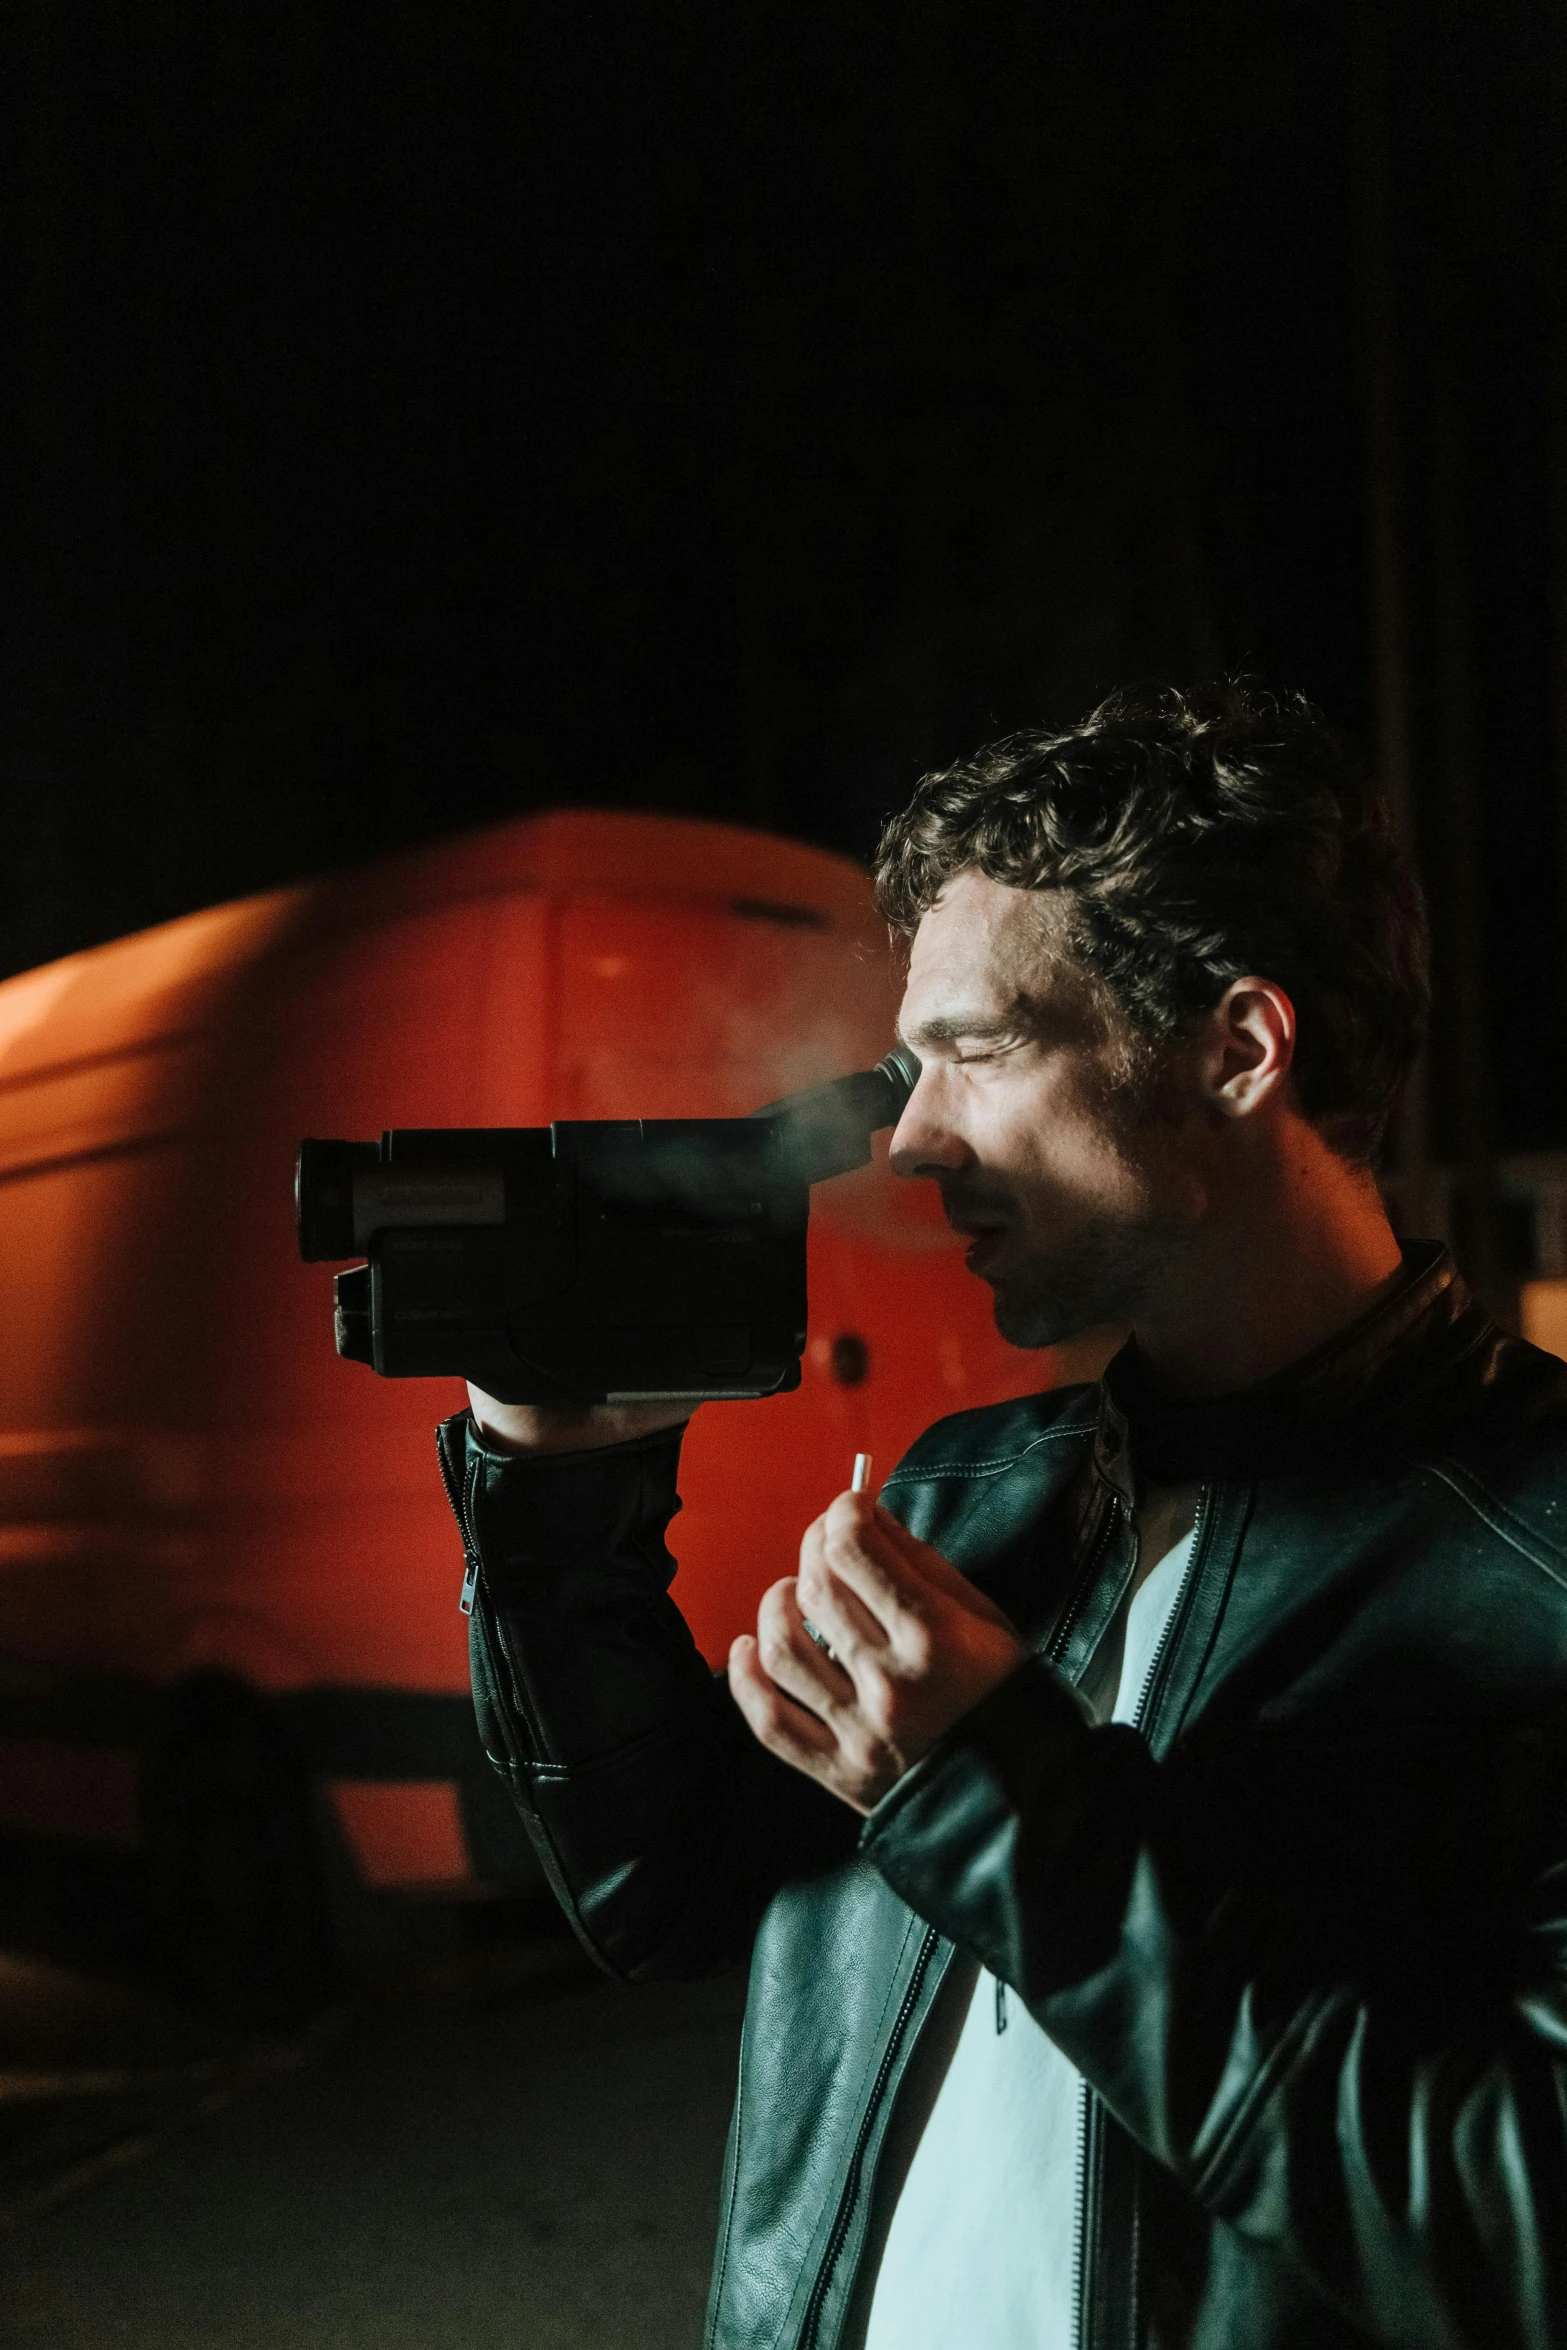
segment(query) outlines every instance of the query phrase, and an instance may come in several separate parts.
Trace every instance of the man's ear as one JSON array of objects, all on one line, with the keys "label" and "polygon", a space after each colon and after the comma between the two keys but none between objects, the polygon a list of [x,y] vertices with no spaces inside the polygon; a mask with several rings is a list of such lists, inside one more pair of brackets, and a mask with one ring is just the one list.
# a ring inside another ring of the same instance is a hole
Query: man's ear
[{"label": "man's ear", "polygon": [[1199,1032],[1196,1073],[1203,1097],[1213,1113],[1230,1118],[1248,1117],[1277,1096],[1289,1078],[1295,1048],[1296,1022],[1292,1001],[1277,984],[1254,975],[1232,981]]}]

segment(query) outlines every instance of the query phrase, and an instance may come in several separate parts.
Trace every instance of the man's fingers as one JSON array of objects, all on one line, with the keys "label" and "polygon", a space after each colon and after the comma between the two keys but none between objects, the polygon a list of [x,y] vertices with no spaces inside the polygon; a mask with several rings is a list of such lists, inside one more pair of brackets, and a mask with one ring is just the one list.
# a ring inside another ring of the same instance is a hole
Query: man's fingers
[{"label": "man's fingers", "polygon": [[835,1577],[826,1561],[824,1520],[819,1519],[808,1529],[801,1546],[800,1572],[796,1580],[796,1598],[805,1618],[813,1624],[852,1673],[862,1651],[884,1652],[888,1637],[884,1625],[853,1590]]},{"label": "man's fingers", "polygon": [[911,1623],[922,1624],[945,1605],[955,1605],[1011,1631],[1010,1619],[931,1546],[921,1542],[864,1495],[840,1494],[820,1521],[823,1560],[831,1575],[861,1602],[883,1628],[887,1638],[901,1645]]},{"label": "man's fingers", "polygon": [[932,1546],[925,1544],[878,1504],[874,1521],[879,1532],[892,1543],[904,1560],[927,1582],[948,1593],[971,1611],[1013,1631],[1012,1619]]},{"label": "man's fingers", "polygon": [[783,1692],[816,1715],[826,1718],[854,1700],[854,1684],[848,1672],[807,1632],[805,1616],[799,1601],[795,1578],[787,1578],[772,1586],[763,1596],[758,1612],[756,1640],[762,1669]]},{"label": "man's fingers", "polygon": [[902,1625],[927,1613],[934,1593],[930,1577],[888,1536],[868,1495],[840,1494],[821,1519],[821,1558],[828,1573],[867,1610],[880,1628],[883,1640],[895,1640]]},{"label": "man's fingers", "polygon": [[756,1637],[745,1633],[734,1640],[729,1656],[728,1676],[732,1695],[758,1742],[781,1758],[803,1769],[837,1751],[834,1735],[819,1718],[781,1691],[761,1665]]}]

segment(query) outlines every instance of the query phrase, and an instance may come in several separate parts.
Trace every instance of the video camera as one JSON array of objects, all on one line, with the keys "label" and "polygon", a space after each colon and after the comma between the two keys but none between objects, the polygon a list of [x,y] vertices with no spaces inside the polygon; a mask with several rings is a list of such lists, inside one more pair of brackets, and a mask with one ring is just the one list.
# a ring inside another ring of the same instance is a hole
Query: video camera
[{"label": "video camera", "polygon": [[570,1121],[528,1129],[390,1130],[379,1144],[307,1139],[300,1147],[295,1192],[300,1253],[307,1262],[367,1259],[335,1277],[337,1351],[385,1376],[461,1376],[504,1403],[577,1403],[756,1398],[797,1388],[807,1325],[806,1239],[811,1185],[868,1162],[872,1132],[897,1122],[919,1076],[919,1060],[901,1045],[874,1067],[768,1105],[741,1119]]}]

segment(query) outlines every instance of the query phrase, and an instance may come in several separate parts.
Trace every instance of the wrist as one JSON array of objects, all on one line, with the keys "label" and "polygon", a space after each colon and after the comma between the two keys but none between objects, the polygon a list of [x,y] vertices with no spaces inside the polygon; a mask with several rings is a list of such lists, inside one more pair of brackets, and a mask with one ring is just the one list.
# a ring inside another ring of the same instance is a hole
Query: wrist
[{"label": "wrist", "polygon": [[678,1410],[666,1404],[608,1405],[520,1405],[503,1403],[470,1384],[468,1389],[472,1422],[479,1437],[490,1450],[524,1456],[576,1453],[622,1444],[659,1431],[683,1426],[693,1407]]}]

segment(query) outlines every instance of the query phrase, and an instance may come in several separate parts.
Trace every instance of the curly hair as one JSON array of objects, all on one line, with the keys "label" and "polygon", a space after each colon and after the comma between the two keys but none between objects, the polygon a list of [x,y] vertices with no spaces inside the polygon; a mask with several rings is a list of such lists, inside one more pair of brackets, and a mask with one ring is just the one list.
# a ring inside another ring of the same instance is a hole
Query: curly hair
[{"label": "curly hair", "polygon": [[1429,1009],[1427,925],[1421,889],[1365,769],[1316,709],[1300,695],[1279,698],[1244,677],[1195,688],[1118,692],[1067,733],[1019,732],[920,782],[909,805],[886,824],[874,864],[877,904],[894,929],[910,936],[950,878],[971,869],[1012,887],[1060,894],[1072,951],[1136,1036],[1153,1045],[1191,1030],[1237,977],[1270,977],[1292,998],[1299,1022],[1293,1075],[1300,1108],[1339,1155],[1360,1166],[1374,1162],[1389,1115],[1420,1049]]}]

